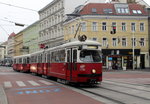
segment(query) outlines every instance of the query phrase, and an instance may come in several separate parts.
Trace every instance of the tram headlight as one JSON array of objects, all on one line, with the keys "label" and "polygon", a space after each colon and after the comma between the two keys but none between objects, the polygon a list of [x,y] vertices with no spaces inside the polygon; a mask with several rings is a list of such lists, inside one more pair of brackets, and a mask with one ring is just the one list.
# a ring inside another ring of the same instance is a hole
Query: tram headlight
[{"label": "tram headlight", "polygon": [[35,66],[31,66],[32,71],[33,70],[36,70],[36,67]]},{"label": "tram headlight", "polygon": [[96,72],[96,70],[94,69],[92,69],[92,73],[95,74]]}]

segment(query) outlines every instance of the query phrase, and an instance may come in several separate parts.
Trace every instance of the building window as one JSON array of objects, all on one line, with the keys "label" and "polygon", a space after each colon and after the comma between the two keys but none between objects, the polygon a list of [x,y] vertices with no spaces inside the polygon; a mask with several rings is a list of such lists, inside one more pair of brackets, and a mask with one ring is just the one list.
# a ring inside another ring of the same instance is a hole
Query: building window
[{"label": "building window", "polygon": [[126,38],[122,38],[122,46],[126,47],[127,46],[127,42]]},{"label": "building window", "polygon": [[131,31],[134,32],[136,31],[136,24],[135,23],[131,23]]},{"label": "building window", "polygon": [[132,42],[132,46],[136,46],[136,38],[132,38],[131,40]]},{"label": "building window", "polygon": [[112,44],[113,46],[117,46],[117,38],[112,38]]},{"label": "building window", "polygon": [[116,22],[112,22],[112,27],[116,27]]},{"label": "building window", "polygon": [[71,34],[71,27],[69,27],[68,32],[68,34]]},{"label": "building window", "polygon": [[84,21],[81,25],[81,31],[85,32],[86,30],[86,23]]},{"label": "building window", "polygon": [[71,31],[73,35],[74,33],[74,26],[72,26],[72,31]]},{"label": "building window", "polygon": [[122,31],[126,31],[126,23],[122,23]]},{"label": "building window", "polygon": [[133,14],[142,14],[141,10],[132,10]]},{"label": "building window", "polygon": [[92,38],[93,41],[97,41],[97,38],[95,37]]},{"label": "building window", "polygon": [[96,13],[97,11],[97,9],[96,8],[92,8],[92,13]]},{"label": "building window", "polygon": [[144,30],[144,23],[140,23],[140,31],[143,32]]},{"label": "building window", "polygon": [[112,10],[113,9],[106,8],[104,10],[103,8],[103,12],[106,14],[110,14],[113,13]]},{"label": "building window", "polygon": [[107,38],[103,38],[102,42],[103,44],[103,46],[107,46]]},{"label": "building window", "polygon": [[112,26],[116,27],[116,22],[112,22]]},{"label": "building window", "polygon": [[98,28],[97,23],[98,22],[93,22],[92,25],[92,31],[98,31],[97,26]]},{"label": "building window", "polygon": [[127,8],[123,8],[119,7],[118,9],[117,7],[117,13],[126,14],[130,13],[129,12],[129,9]]},{"label": "building window", "polygon": [[140,42],[139,40],[140,44],[140,46],[143,46],[141,47],[145,46],[145,39],[144,38],[140,38]]},{"label": "building window", "polygon": [[107,30],[106,22],[103,22],[102,25],[102,30],[105,31]]}]

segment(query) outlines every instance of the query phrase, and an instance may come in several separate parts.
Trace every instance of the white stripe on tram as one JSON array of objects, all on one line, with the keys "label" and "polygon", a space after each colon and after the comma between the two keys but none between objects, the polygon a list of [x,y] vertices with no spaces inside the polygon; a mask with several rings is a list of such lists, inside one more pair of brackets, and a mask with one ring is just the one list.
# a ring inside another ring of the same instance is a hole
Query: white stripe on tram
[{"label": "white stripe on tram", "polygon": [[6,81],[5,83],[4,81],[4,87],[8,88],[12,87],[12,85],[10,81]]},{"label": "white stripe on tram", "polygon": [[46,80],[40,80],[38,81],[46,85],[53,85],[53,83],[45,81]]},{"label": "white stripe on tram", "polygon": [[40,86],[40,84],[39,84],[34,81],[28,81],[31,85],[36,86]]},{"label": "white stripe on tram", "polygon": [[16,81],[17,85],[21,87],[27,86],[21,81]]}]

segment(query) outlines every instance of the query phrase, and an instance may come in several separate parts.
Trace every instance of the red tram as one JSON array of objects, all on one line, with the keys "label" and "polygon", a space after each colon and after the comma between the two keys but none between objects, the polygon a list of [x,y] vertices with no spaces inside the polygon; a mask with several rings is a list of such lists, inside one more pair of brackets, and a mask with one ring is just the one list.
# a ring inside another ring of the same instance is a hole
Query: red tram
[{"label": "red tram", "polygon": [[14,65],[13,63],[13,69],[16,71],[26,72],[30,72],[30,54],[26,54],[28,55],[17,56],[12,59],[14,59],[13,61]]},{"label": "red tram", "polygon": [[47,49],[33,53],[29,55],[26,55],[14,57],[14,61],[13,68],[14,70],[21,71],[25,72],[28,71],[27,69],[29,69],[30,72],[33,73],[41,75],[56,77],[57,79],[62,80],[67,82],[80,83],[98,83],[102,81],[102,58],[101,47],[100,43],[93,41],[91,41],[87,40],[83,42],[79,41],[70,42],[59,46]]}]

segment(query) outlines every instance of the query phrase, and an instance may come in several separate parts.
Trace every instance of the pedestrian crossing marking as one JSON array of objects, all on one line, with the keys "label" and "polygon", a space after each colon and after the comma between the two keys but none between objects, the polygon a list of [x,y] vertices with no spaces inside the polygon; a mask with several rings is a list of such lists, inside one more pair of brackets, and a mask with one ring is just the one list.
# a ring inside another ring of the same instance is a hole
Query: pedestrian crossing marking
[{"label": "pedestrian crossing marking", "polygon": [[16,81],[17,85],[21,87],[25,87],[26,85],[21,81]]},{"label": "pedestrian crossing marking", "polygon": [[[40,86],[44,84],[45,85],[49,85],[47,86],[51,85],[55,85],[54,84],[48,81],[42,80],[35,81],[31,80],[27,81],[15,81],[16,85],[20,87],[25,87],[29,84],[26,83],[28,83],[33,86]],[[13,85],[11,81],[5,81],[4,84],[5,89],[6,88],[10,88],[14,86]],[[15,85],[15,84],[14,83],[14,85]]]},{"label": "pedestrian crossing marking", "polygon": [[38,81],[46,85],[53,85],[53,83],[48,82],[44,80],[40,80]]},{"label": "pedestrian crossing marking", "polygon": [[12,85],[10,81],[6,81],[5,83],[4,81],[4,87],[8,88],[12,87]]},{"label": "pedestrian crossing marking", "polygon": [[28,81],[31,85],[36,86],[40,86],[40,84],[36,83],[38,82],[32,81]]}]

